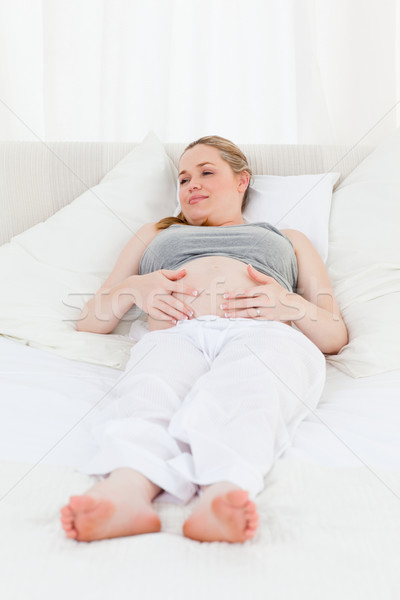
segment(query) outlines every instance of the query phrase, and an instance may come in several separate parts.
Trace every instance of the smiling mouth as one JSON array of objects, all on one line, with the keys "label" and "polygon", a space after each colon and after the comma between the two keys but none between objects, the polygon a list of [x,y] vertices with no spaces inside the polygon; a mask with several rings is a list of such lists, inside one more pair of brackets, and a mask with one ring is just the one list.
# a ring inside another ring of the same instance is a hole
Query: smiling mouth
[{"label": "smiling mouth", "polygon": [[198,196],[194,197],[189,200],[189,204],[193,204],[199,202],[199,201],[204,199],[208,197],[205,196]]}]

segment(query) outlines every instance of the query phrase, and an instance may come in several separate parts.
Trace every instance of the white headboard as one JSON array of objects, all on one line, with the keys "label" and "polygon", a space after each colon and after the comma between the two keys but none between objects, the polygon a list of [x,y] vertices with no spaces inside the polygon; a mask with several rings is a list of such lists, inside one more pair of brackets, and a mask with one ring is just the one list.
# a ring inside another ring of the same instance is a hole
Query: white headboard
[{"label": "white headboard", "polygon": [[[135,143],[43,142],[0,142],[0,207],[1,213],[0,244],[7,242],[13,236],[46,219],[89,188],[97,184],[112,167],[136,145]],[[248,145],[244,144],[240,146],[246,155],[255,174],[290,175],[336,171],[341,173],[339,183],[374,149],[370,147],[287,145]],[[167,152],[176,165],[186,143],[164,144]]]}]

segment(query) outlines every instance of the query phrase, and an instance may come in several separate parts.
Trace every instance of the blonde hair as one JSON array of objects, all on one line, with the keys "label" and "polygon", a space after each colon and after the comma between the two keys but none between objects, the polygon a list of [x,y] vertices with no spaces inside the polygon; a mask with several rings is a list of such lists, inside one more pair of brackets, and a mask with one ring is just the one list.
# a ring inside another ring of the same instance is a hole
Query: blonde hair
[{"label": "blonde hair", "polygon": [[[217,136],[205,136],[189,144],[184,150],[181,156],[182,157],[185,152],[194,147],[201,144],[211,146],[217,148],[220,152],[221,158],[229,164],[234,173],[240,173],[244,171],[248,171],[251,181],[252,175],[252,171],[244,154],[234,143],[227,139]],[[165,217],[155,224],[157,229],[165,229],[174,224],[181,224],[190,225],[185,218],[182,211],[175,217]],[[243,211],[248,201],[249,185],[244,194],[241,210]]]}]

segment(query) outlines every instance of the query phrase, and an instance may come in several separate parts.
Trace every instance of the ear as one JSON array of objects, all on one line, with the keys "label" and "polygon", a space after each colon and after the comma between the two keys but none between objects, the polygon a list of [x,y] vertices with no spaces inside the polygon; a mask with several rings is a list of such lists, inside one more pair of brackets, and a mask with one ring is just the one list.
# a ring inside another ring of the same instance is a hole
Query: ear
[{"label": "ear", "polygon": [[243,170],[240,174],[238,189],[239,192],[245,192],[248,186],[250,181],[250,177],[248,172]]}]

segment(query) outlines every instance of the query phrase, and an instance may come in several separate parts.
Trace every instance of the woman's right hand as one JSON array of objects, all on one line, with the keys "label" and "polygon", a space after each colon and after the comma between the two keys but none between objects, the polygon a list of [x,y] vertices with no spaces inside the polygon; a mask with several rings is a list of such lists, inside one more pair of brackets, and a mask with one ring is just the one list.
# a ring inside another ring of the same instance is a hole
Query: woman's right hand
[{"label": "woman's right hand", "polygon": [[190,318],[194,315],[194,311],[190,304],[185,303],[173,296],[173,292],[177,292],[191,296],[192,298],[198,296],[198,291],[192,287],[186,287],[182,281],[186,274],[185,268],[178,270],[168,270],[164,269],[152,272],[144,275],[132,276],[132,286],[135,291],[135,304],[151,317],[157,320],[167,321],[180,320],[186,317]]}]

